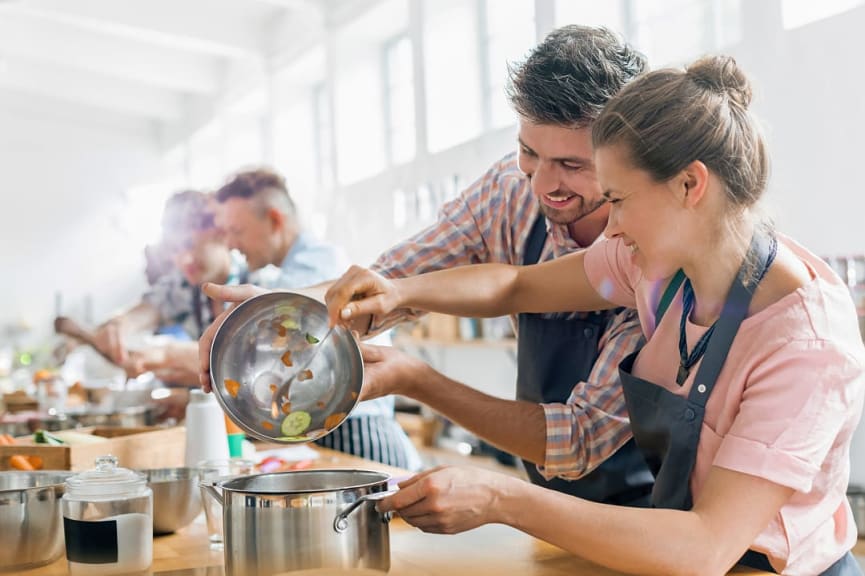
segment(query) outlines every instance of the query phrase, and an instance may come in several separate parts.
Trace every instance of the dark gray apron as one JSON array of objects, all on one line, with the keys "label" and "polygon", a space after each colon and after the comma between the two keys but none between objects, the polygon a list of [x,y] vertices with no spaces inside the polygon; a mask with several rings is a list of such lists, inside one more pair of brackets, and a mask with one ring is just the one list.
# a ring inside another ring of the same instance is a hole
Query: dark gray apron
[{"label": "dark gray apron", "polygon": [[[539,403],[566,402],[576,383],[587,378],[598,356],[598,343],[610,317],[617,311],[589,314],[586,319],[544,318],[539,314],[520,314],[518,318],[518,364],[517,399]],[[554,479],[547,481],[538,472],[534,463],[524,461],[526,471],[534,484],[597,502],[647,507],[653,483],[653,479],[637,446],[632,439],[589,474],[577,480]],[[534,264],[538,262],[547,236],[545,219],[541,214],[531,229],[522,264]]]},{"label": "dark gray apron", "polygon": [[[676,395],[661,386],[632,375],[632,368],[639,351],[632,353],[620,364],[620,372],[634,437],[656,479],[650,502],[653,507],[683,510],[690,510],[693,504],[690,488],[690,480],[695,461],[706,405],[739,327],[746,315],[755,287],[743,282],[744,264],[734,281],[687,398]],[[862,570],[849,552],[825,572],[822,576],[862,576]],[[754,235],[749,252],[763,271],[769,261],[769,239],[762,235]],[[754,568],[774,572],[765,554],[749,550],[738,563]],[[677,291],[684,276],[679,272],[662,297],[656,320],[657,327],[671,298]]]}]

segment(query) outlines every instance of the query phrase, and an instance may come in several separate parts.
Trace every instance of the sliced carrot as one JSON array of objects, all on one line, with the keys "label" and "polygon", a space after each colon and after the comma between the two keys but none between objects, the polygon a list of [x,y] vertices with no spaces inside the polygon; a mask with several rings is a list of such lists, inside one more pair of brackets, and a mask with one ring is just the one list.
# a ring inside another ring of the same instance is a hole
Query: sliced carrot
[{"label": "sliced carrot", "polygon": [[241,385],[238,381],[228,378],[224,380],[225,387],[228,392],[233,398],[237,397]]},{"label": "sliced carrot", "polygon": [[13,437],[9,434],[3,434],[1,435],[0,436],[0,445],[13,445],[16,443]]},{"label": "sliced carrot", "polygon": [[338,426],[347,415],[346,413],[335,413],[330,415],[325,419],[324,426],[327,429],[332,429]]},{"label": "sliced carrot", "polygon": [[19,470],[27,471],[31,471],[35,469],[27,459],[24,455],[17,454],[9,457],[9,465],[13,468]]},{"label": "sliced carrot", "polygon": [[273,430],[274,428],[274,424],[268,421],[262,421],[261,423],[262,427],[268,430]]},{"label": "sliced carrot", "polygon": [[284,364],[288,367],[294,366],[291,357],[291,352],[292,351],[288,350],[282,355],[281,359]]},{"label": "sliced carrot", "polygon": [[287,415],[291,412],[291,403],[289,402],[285,402],[281,407],[282,412]]},{"label": "sliced carrot", "polygon": [[309,368],[298,373],[297,378],[298,381],[304,381],[309,380],[313,378],[313,373]]}]

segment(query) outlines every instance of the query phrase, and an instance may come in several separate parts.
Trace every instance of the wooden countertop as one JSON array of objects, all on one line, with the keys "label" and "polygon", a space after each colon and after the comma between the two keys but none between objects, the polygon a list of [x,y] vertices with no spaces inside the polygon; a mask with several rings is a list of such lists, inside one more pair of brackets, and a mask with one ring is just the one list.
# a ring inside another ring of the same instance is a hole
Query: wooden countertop
[{"label": "wooden countertop", "polygon": [[[443,535],[425,534],[395,517],[391,524],[391,574],[397,576],[493,576],[510,575],[555,576],[612,576],[620,573],[596,565],[507,526],[489,525],[458,535]],[[167,576],[222,576],[223,552],[209,550],[203,513],[193,524],[172,535],[156,537],[154,541],[154,560],[151,573]],[[351,456],[315,447],[322,454],[312,467],[319,468],[350,467],[372,469],[388,472],[397,477],[405,475],[403,471]],[[24,576],[58,576],[68,574],[65,556],[51,565],[18,573]],[[737,568],[730,573],[754,576],[767,573],[758,570]]]}]

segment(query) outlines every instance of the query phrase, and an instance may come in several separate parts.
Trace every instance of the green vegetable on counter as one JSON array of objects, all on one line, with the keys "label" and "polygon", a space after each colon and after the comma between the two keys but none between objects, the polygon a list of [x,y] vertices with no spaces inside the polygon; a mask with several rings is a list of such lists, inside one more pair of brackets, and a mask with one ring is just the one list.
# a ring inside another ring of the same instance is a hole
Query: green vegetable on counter
[{"label": "green vegetable on counter", "polygon": [[66,443],[63,440],[41,429],[34,432],[34,442],[39,444],[58,445],[62,445]]}]

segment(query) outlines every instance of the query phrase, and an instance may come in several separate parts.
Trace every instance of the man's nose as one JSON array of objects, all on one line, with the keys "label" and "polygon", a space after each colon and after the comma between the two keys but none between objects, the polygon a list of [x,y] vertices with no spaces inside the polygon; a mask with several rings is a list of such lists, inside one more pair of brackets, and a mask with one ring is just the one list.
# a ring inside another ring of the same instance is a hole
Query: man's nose
[{"label": "man's nose", "polygon": [[541,194],[546,194],[554,192],[560,188],[560,181],[558,172],[550,162],[538,161],[536,165],[532,178],[532,185],[535,192]]}]

